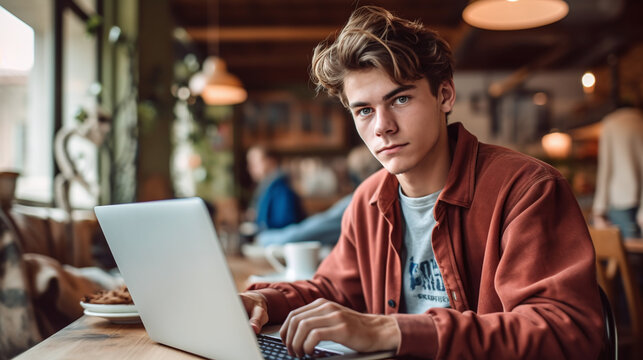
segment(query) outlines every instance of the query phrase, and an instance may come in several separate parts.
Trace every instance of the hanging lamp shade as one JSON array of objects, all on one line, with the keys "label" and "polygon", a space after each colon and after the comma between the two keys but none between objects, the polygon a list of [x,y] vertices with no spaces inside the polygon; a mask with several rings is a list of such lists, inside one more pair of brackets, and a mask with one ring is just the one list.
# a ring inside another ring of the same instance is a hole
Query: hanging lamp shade
[{"label": "hanging lamp shade", "polygon": [[192,77],[189,84],[190,90],[195,94],[200,94],[206,104],[211,105],[231,105],[243,102],[247,99],[247,93],[239,79],[234,75],[228,72],[224,60],[215,56],[207,57],[203,64],[203,70]]},{"label": "hanging lamp shade", "polygon": [[463,20],[472,26],[489,30],[518,30],[538,27],[553,23],[565,17],[569,11],[569,6],[564,0],[474,0],[465,8],[462,14]]}]

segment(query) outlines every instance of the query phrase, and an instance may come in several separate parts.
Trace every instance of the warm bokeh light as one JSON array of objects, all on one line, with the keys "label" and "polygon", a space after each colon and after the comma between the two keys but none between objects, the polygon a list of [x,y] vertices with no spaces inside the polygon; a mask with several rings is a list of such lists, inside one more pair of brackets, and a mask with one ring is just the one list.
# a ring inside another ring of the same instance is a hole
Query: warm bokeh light
[{"label": "warm bokeh light", "polygon": [[546,105],[548,101],[548,97],[546,93],[544,92],[538,92],[534,94],[532,100],[535,105],[542,106]]},{"label": "warm bokeh light", "polygon": [[581,82],[583,86],[583,90],[586,94],[590,94],[594,92],[596,82],[596,78],[592,72],[587,72],[581,77]]},{"label": "warm bokeh light", "polygon": [[595,85],[596,81],[596,79],[593,73],[591,72],[585,72],[587,73],[583,74],[581,81],[583,86],[587,88],[592,87]]},{"label": "warm bokeh light", "polygon": [[25,71],[29,71],[33,67],[34,61],[34,30],[28,25],[0,6],[0,70]]},{"label": "warm bokeh light", "polygon": [[557,159],[563,159],[569,156],[571,152],[572,144],[572,139],[569,134],[555,131],[543,136],[541,143],[546,153],[550,158]]}]

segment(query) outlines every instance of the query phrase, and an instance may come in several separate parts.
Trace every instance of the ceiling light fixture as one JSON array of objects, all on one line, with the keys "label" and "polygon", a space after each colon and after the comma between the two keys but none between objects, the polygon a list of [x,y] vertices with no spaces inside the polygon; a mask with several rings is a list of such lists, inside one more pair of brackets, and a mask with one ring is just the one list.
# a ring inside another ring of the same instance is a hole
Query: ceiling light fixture
[{"label": "ceiling light fixture", "polygon": [[564,0],[472,0],[463,11],[462,16],[465,22],[472,26],[489,30],[518,30],[538,27],[550,24],[562,19],[569,13],[569,5]]},{"label": "ceiling light fixture", "polygon": [[[247,98],[247,93],[238,77],[228,72],[225,61],[220,56],[208,56],[203,63],[202,70],[193,75],[189,82],[190,91],[194,94],[201,96],[206,104],[211,105],[232,105],[244,102]],[[209,28],[214,29],[213,36],[216,50],[215,54],[219,54],[218,24],[215,20],[215,24]],[[218,1],[217,4],[217,13],[214,19],[218,21]],[[211,7],[208,1],[208,13]],[[210,44],[210,38],[207,43]]]},{"label": "ceiling light fixture", "polygon": [[203,67],[202,71],[194,75],[190,80],[189,86],[191,91],[196,94],[200,94],[206,104],[211,105],[231,105],[243,102],[247,99],[247,93],[239,79],[228,71],[224,60],[216,56],[209,56],[203,63]]}]

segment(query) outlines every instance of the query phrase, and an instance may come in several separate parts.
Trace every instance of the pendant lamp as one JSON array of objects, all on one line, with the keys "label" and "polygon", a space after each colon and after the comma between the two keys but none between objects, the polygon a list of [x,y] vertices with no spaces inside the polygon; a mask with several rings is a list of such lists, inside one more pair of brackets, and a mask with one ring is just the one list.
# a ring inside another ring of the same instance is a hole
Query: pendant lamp
[{"label": "pendant lamp", "polygon": [[568,14],[569,10],[568,4],[562,0],[472,0],[462,13],[463,20],[472,26],[489,30],[518,30],[538,27],[550,24],[560,20]]},{"label": "pendant lamp", "polygon": [[[247,98],[247,93],[238,77],[228,72],[225,61],[220,56],[209,56],[203,61],[202,71],[193,75],[189,82],[190,91],[194,94],[201,96],[206,104],[211,105],[232,105],[244,102]],[[214,26],[210,26],[208,31],[212,33],[212,38],[215,45],[215,54],[219,55],[219,50],[218,31],[214,31],[218,26],[218,21],[219,13],[217,0],[216,7],[211,5],[211,1],[206,3],[208,13],[210,18],[214,20]],[[208,41],[209,46],[213,41]]]},{"label": "pendant lamp", "polygon": [[227,67],[224,60],[216,56],[210,56],[204,61],[202,71],[194,75],[190,80],[189,86],[191,91],[196,94],[200,94],[206,104],[211,105],[231,105],[243,102],[247,99],[247,93],[239,79],[234,75],[227,71]]}]

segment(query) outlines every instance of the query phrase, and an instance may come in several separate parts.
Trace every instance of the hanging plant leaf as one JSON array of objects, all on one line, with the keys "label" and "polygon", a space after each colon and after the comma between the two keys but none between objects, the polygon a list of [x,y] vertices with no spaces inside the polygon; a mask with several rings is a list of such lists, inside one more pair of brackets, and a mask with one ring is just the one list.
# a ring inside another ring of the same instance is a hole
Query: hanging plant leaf
[{"label": "hanging plant leaf", "polygon": [[86,32],[91,35],[96,35],[99,29],[103,22],[103,17],[97,14],[92,14],[94,15],[89,16],[85,23]]}]

